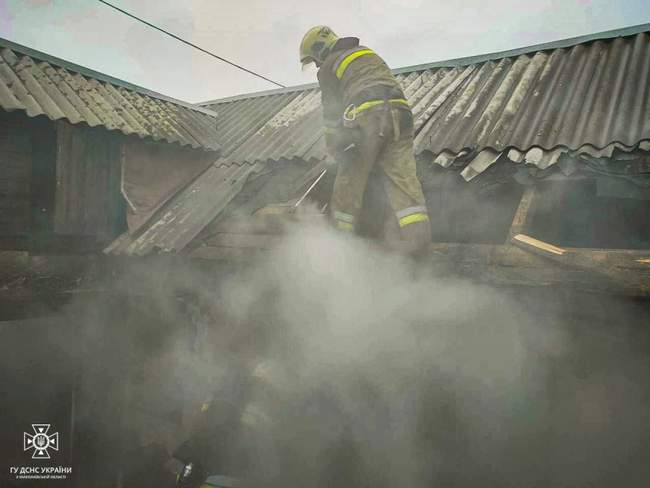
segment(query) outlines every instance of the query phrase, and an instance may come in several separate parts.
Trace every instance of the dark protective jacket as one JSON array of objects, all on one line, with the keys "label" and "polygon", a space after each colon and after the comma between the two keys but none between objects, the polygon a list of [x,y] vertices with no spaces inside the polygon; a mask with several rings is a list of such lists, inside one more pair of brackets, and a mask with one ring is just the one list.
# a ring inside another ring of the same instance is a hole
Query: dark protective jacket
[{"label": "dark protective jacket", "polygon": [[324,121],[326,129],[336,129],[341,127],[343,112],[351,104],[360,104],[369,100],[377,100],[397,98],[404,98],[404,94],[397,80],[383,59],[371,50],[359,44],[359,38],[348,37],[339,39],[333,47],[318,71],[318,78],[321,90]]}]

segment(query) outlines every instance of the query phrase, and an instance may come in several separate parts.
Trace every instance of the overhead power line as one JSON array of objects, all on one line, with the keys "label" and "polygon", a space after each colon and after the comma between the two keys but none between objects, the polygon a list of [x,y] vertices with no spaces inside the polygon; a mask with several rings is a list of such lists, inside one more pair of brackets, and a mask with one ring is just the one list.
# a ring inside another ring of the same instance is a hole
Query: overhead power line
[{"label": "overhead power line", "polygon": [[132,18],[179,41],[232,66],[284,89],[286,86],[281,84],[231,61],[215,54],[200,47],[166,30],[161,28],[130,13],[104,0],[97,0],[100,2]]}]

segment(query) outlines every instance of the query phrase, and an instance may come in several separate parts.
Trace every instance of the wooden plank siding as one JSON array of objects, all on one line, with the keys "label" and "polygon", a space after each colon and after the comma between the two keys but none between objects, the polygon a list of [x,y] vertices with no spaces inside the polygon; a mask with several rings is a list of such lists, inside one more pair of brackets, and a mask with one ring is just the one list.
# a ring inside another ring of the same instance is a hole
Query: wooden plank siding
[{"label": "wooden plank siding", "polygon": [[23,114],[2,112],[0,118],[0,237],[22,237],[30,232],[30,189],[32,158],[32,147],[26,118]]},{"label": "wooden plank siding", "polygon": [[118,134],[79,125],[73,126],[60,120],[57,124],[56,199],[55,204],[54,232],[60,235],[93,236],[102,239],[113,237],[116,229],[125,216],[120,193],[121,163],[122,156],[121,138]]}]

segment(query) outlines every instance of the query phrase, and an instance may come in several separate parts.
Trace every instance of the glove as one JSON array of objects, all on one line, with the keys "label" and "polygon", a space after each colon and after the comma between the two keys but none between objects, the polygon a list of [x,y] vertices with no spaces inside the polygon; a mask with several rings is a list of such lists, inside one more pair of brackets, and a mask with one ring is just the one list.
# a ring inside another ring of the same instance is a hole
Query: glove
[{"label": "glove", "polygon": [[357,130],[350,128],[342,128],[331,129],[327,130],[325,136],[325,140],[328,153],[332,156],[337,157],[352,145],[356,145],[357,141]]},{"label": "glove", "polygon": [[199,488],[204,482],[207,476],[206,472],[199,463],[190,462],[185,465],[180,473],[176,484],[177,488]]},{"label": "glove", "polygon": [[357,158],[357,132],[355,129],[341,128],[334,131],[326,132],[326,143],[328,151],[328,165],[335,165],[339,163],[345,164]]}]

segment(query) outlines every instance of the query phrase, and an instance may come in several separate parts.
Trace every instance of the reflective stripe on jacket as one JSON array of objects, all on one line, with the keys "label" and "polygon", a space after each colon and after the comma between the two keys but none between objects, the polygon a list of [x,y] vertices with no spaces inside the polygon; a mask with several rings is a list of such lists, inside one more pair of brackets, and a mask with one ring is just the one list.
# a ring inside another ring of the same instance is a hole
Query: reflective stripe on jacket
[{"label": "reflective stripe on jacket", "polygon": [[[341,38],[333,47],[331,51],[318,71],[318,76],[321,92],[325,126],[331,128],[340,126],[344,111],[351,104],[359,105],[365,102],[383,98],[398,99],[404,99],[404,95],[398,82],[382,58],[369,48],[359,45],[358,38]],[[383,96],[371,96],[373,92]]]}]

